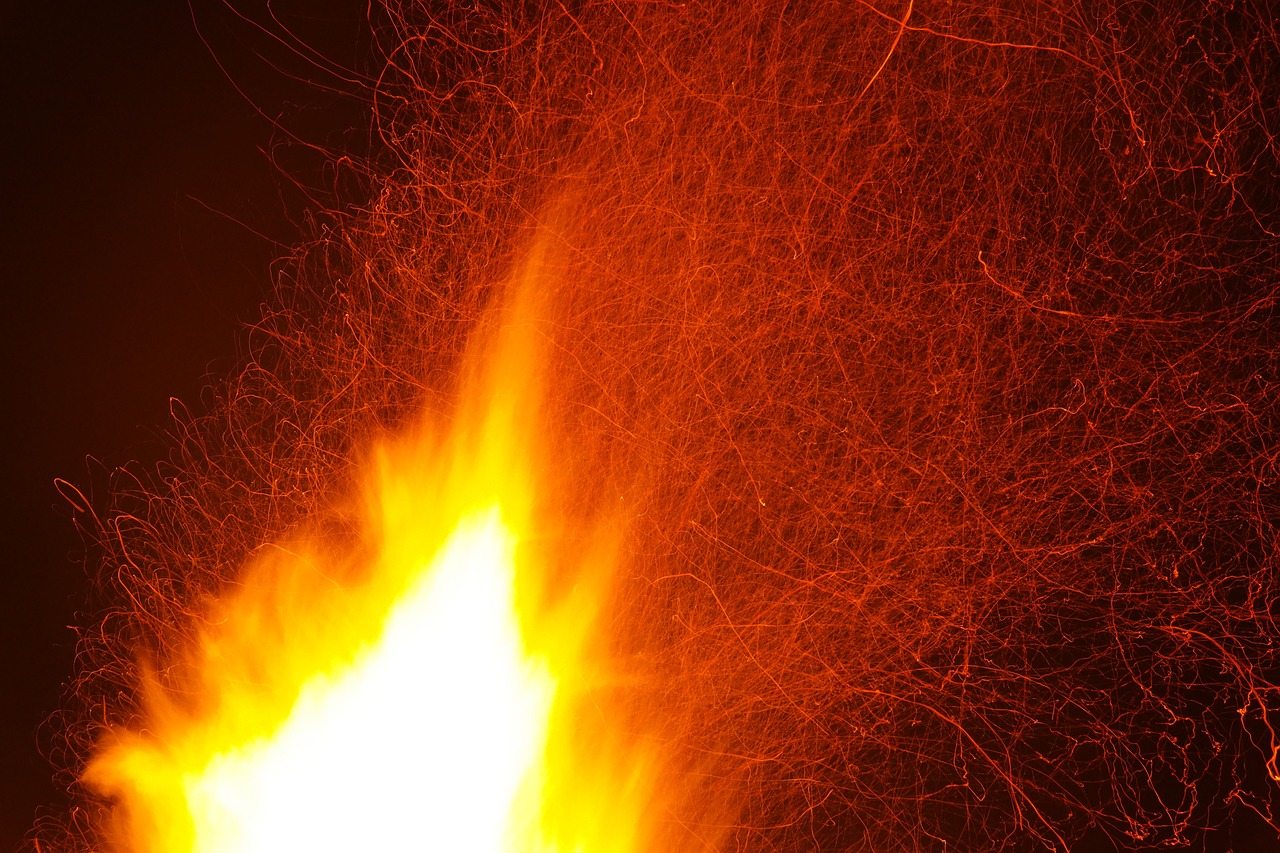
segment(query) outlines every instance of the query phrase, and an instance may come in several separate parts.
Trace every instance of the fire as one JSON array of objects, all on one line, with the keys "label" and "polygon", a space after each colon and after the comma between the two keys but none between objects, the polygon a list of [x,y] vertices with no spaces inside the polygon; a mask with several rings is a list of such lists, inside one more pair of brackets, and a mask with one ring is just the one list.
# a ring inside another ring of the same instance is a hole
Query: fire
[{"label": "fire", "polygon": [[[77,519],[107,555],[103,578],[121,600],[85,638],[65,746],[75,768],[106,727],[118,724],[93,760],[59,852],[91,834],[125,851],[376,849],[591,851],[1007,850],[1218,845],[1277,850],[1280,687],[1280,214],[1274,110],[1280,35],[1265,3],[677,3],[384,2],[370,4],[372,64],[344,73],[271,8],[243,43],[282,45],[307,81],[332,72],[334,91],[366,95],[374,119],[357,151],[322,164],[339,203],[286,265],[241,370],[205,416],[175,421],[174,468],[122,474],[105,513],[75,494]],[[227,592],[228,565],[257,545],[257,556]],[[138,696],[138,637],[152,643]]]},{"label": "fire", "polygon": [[494,347],[477,347],[454,427],[442,439],[430,424],[378,449],[367,467],[362,526],[374,544],[351,559],[306,545],[282,546],[250,568],[238,593],[213,606],[198,649],[147,684],[147,719],[136,731],[116,732],[87,770],[86,781],[117,803],[108,835],[112,846],[138,853],[248,853],[289,850],[620,851],[633,850],[646,795],[642,784],[652,760],[620,738],[587,726],[590,749],[574,748],[582,720],[576,708],[598,669],[585,642],[597,607],[589,600],[601,548],[587,548],[564,591],[549,579],[547,534],[534,529],[538,497],[529,462],[537,443],[537,335],[527,299],[506,316]]},{"label": "fire", "polygon": [[286,721],[272,736],[214,756],[200,772],[182,774],[183,791],[193,819],[196,852],[240,851],[393,849],[429,828],[432,849],[493,851],[518,849],[511,827],[522,788],[537,766],[555,693],[555,681],[545,664],[525,654],[513,597],[515,538],[497,509],[463,521],[411,591],[390,611],[381,637],[340,674],[308,680]]}]

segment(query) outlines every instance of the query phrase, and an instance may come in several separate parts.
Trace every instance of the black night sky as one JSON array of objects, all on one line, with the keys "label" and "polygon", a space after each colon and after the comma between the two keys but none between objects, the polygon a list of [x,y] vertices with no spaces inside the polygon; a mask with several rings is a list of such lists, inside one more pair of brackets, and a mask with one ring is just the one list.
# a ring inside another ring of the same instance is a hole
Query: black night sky
[{"label": "black night sky", "polygon": [[[333,80],[280,45],[281,24],[338,63],[355,64],[368,47],[367,12],[361,2],[277,4],[280,22],[244,20],[222,3],[140,0],[114,4],[72,0],[54,3],[6,3],[0,7],[0,53],[5,91],[3,241],[5,408],[5,537],[3,581],[3,698],[0,702],[1,849],[14,849],[40,808],[62,807],[47,754],[50,739],[40,724],[56,710],[72,669],[75,624],[84,624],[95,607],[80,541],[54,480],[60,477],[100,493],[113,468],[130,462],[150,467],[165,453],[164,429],[171,397],[198,408],[203,387],[233,367],[244,325],[253,321],[271,289],[270,263],[298,241],[310,202],[294,181],[308,176],[305,150],[289,134],[323,145],[344,145],[362,122],[360,105],[322,89]],[[317,170],[312,187],[321,188],[325,176]]]}]

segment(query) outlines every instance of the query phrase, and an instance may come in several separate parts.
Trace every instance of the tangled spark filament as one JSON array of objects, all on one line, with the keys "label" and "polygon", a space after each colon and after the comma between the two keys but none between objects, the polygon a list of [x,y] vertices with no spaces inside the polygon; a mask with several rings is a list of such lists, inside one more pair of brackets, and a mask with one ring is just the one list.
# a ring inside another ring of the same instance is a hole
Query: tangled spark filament
[{"label": "tangled spark filament", "polygon": [[[389,4],[385,70],[370,93],[385,154],[368,166],[378,192],[337,236],[302,250],[282,288],[280,308],[263,317],[256,362],[228,381],[216,413],[183,426],[181,475],[122,496],[111,530],[130,611],[83,650],[82,700],[92,708],[138,683],[134,636],[163,658],[195,629],[179,614],[232,580],[245,555],[305,521],[347,542],[350,521],[331,498],[361,440],[400,427],[419,410],[450,412],[463,353],[503,281],[534,248],[548,304],[545,414],[557,478],[571,483],[559,530],[584,530],[605,506],[625,517],[606,623],[639,705],[670,709],[668,741],[699,790],[669,815],[674,849],[849,849],[1068,849],[1094,831],[1123,846],[1191,842],[1249,812],[1273,828],[1270,721],[1275,702],[1277,453],[1275,136],[1267,81],[1278,79],[1276,26],[1254,7],[927,3],[885,5],[595,3],[544,11]],[[125,722],[137,706],[111,700],[108,723]],[[99,718],[69,736],[92,740]]]}]

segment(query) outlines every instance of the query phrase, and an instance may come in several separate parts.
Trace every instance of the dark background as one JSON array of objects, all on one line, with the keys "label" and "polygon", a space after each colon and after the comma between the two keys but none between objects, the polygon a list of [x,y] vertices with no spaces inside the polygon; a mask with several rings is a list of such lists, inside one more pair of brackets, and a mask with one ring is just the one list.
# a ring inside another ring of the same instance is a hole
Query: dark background
[{"label": "dark background", "polygon": [[359,146],[369,133],[359,78],[342,70],[374,67],[365,3],[306,0],[274,4],[275,20],[262,8],[201,0],[0,2],[1,174],[0,291],[3,295],[3,546],[0,573],[0,849],[15,849],[40,809],[57,812],[66,807],[48,758],[52,738],[43,723],[62,703],[62,693],[73,672],[74,624],[90,624],[96,603],[69,508],[53,485],[58,476],[100,494],[114,467],[129,463],[152,467],[165,453],[164,432],[172,397],[198,410],[203,388],[235,367],[245,324],[253,322],[272,288],[271,263],[306,235],[306,213],[334,198],[323,151]]}]

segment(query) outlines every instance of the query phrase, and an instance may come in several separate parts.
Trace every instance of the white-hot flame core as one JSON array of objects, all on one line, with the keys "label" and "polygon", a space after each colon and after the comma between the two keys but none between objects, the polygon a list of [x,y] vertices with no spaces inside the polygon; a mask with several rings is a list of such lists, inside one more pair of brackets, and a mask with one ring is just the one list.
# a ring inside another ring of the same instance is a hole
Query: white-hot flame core
[{"label": "white-hot flame core", "polygon": [[409,591],[391,610],[380,638],[343,671],[315,677],[307,683],[287,720],[268,737],[215,757],[201,773],[184,776],[184,790],[195,827],[195,853],[260,853],[419,850],[484,853],[520,849],[517,837],[536,838],[538,768],[545,746],[556,684],[546,665],[526,652],[515,603],[515,538],[496,509],[464,519]]}]

